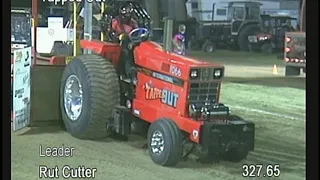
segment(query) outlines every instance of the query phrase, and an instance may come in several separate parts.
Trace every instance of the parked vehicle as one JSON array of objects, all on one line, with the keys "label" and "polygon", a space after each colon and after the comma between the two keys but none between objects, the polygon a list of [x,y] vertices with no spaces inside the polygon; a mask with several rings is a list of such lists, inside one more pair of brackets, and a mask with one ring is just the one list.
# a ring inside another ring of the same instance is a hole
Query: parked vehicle
[{"label": "parked vehicle", "polygon": [[292,21],[298,20],[287,15],[261,15],[261,20],[262,32],[252,36],[248,36],[249,45],[249,49],[252,51],[256,51],[264,53],[282,52],[284,48],[285,31],[286,32],[290,32],[295,31],[295,29],[292,25]]},{"label": "parked vehicle", "polygon": [[[228,13],[227,20],[219,21],[215,21],[213,20],[210,22],[201,23],[197,30],[195,35],[191,42],[193,48],[197,48],[201,47],[204,51],[208,52],[212,52],[216,46],[220,46],[222,44],[229,46],[227,47],[235,48],[246,51],[249,50],[249,45],[248,36],[253,35],[261,31],[260,22],[260,2],[242,1],[234,1],[228,3]],[[214,11],[212,14],[212,19],[214,19]],[[214,3],[212,8],[213,10],[215,5]]]},{"label": "parked vehicle", "polygon": [[296,76],[301,74],[301,68],[305,74],[306,72],[306,34],[305,17],[306,19],[305,12],[306,7],[305,4],[305,0],[302,0],[300,6],[300,20],[299,25],[300,31],[298,32],[287,32],[285,35],[285,41],[284,39],[285,44],[284,53],[285,71],[285,75],[288,76]]}]

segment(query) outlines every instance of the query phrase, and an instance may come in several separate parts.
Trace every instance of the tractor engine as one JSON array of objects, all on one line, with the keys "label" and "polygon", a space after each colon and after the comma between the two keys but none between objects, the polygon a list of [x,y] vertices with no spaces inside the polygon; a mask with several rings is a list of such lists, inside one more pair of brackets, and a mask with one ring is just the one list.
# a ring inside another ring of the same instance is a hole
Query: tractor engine
[{"label": "tractor engine", "polygon": [[188,100],[188,107],[189,117],[190,117],[196,120],[207,120],[220,119],[226,117],[230,111],[228,107],[223,104],[219,103],[219,94],[221,82],[221,78],[223,77],[224,73],[224,68],[194,68],[190,70],[190,80]]}]

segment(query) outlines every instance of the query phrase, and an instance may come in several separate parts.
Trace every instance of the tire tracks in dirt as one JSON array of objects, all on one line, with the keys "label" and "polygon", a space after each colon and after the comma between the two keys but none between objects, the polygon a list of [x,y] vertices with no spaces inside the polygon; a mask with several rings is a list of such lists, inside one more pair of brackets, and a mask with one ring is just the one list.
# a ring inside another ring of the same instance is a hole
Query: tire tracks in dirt
[{"label": "tire tracks in dirt", "polygon": [[[12,138],[12,159],[13,179],[38,179],[38,171],[39,165],[45,165],[49,167],[57,166],[61,168],[65,165],[69,165],[76,168],[80,165],[85,165],[85,167],[98,168],[95,179],[102,180],[108,179],[139,180],[143,179],[156,180],[176,180],[181,179],[192,180],[200,178],[203,179],[212,179],[212,173],[219,179],[230,180],[234,179],[234,174],[229,174],[226,172],[220,172],[213,169],[209,166],[204,167],[200,164],[192,164],[196,161],[183,162],[180,167],[172,168],[161,167],[153,163],[145,149],[132,147],[132,143],[141,143],[139,142],[120,142],[113,139],[106,139],[99,141],[89,141],[76,139],[65,132],[61,131],[56,133],[47,133],[27,135],[20,135],[17,133],[13,133]],[[51,157],[39,157],[39,146],[48,147],[58,147],[62,145],[75,148],[75,152],[74,157],[69,158]]]},{"label": "tire tracks in dirt", "polygon": [[[88,141],[80,146],[92,147],[96,147],[96,153],[99,153],[103,148],[109,153],[105,158],[109,160],[109,165],[114,166],[121,169],[125,173],[132,171],[137,174],[135,179],[139,179],[152,176],[152,178],[147,179],[161,179],[176,180],[181,178],[179,177],[183,177],[183,179],[196,179],[200,177],[203,178],[212,178],[211,174],[206,173],[206,170],[201,172],[193,170],[193,167],[187,167],[190,166],[195,166],[190,164],[196,162],[192,161],[182,163],[182,169],[181,164],[176,168],[169,168],[163,167],[153,164],[148,154],[147,150],[143,149],[138,149],[129,145],[136,142],[113,142],[109,144],[101,143],[97,144],[96,142],[92,141]],[[232,179],[230,175],[226,173],[220,173],[218,174],[223,175],[224,179]],[[201,164],[196,164],[200,166],[201,168]],[[122,149],[126,146],[125,150]],[[109,149],[111,145],[112,149]],[[86,156],[89,158],[91,156]]]},{"label": "tire tracks in dirt", "polygon": [[307,120],[298,117],[294,117],[289,115],[273,112],[271,112],[259,109],[255,109],[241,106],[237,105],[226,105],[235,109],[237,109],[253,112],[269,115],[277,117],[282,118],[293,120],[304,121],[304,122]]}]

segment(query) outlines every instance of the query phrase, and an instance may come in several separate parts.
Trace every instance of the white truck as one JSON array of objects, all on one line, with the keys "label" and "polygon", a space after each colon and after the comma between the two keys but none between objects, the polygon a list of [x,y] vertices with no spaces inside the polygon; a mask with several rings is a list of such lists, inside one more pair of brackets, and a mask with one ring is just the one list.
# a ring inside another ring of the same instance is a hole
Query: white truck
[{"label": "white truck", "polygon": [[[220,21],[227,20],[228,8],[228,3],[231,2],[242,2],[245,0],[193,0],[189,0],[186,4],[187,12],[190,17],[192,17],[196,18],[198,22],[209,22],[213,20],[216,21]],[[280,8],[280,2],[268,1],[259,1],[260,4],[261,2],[261,12],[275,10],[279,10]],[[251,1],[247,1],[245,2],[249,2]]]}]

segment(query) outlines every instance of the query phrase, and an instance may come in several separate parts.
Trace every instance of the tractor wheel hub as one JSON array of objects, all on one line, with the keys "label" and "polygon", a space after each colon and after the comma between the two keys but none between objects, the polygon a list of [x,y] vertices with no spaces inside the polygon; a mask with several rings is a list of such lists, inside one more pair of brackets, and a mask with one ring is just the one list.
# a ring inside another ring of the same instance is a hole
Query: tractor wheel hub
[{"label": "tractor wheel hub", "polygon": [[72,75],[68,77],[65,84],[64,93],[64,109],[69,119],[73,121],[76,121],[79,117],[82,111],[83,97],[83,95],[82,86],[78,77],[74,75]]},{"label": "tractor wheel hub", "polygon": [[159,131],[154,131],[152,135],[151,141],[150,145],[151,151],[153,154],[161,154],[163,152],[164,148],[164,139],[163,134]]}]

